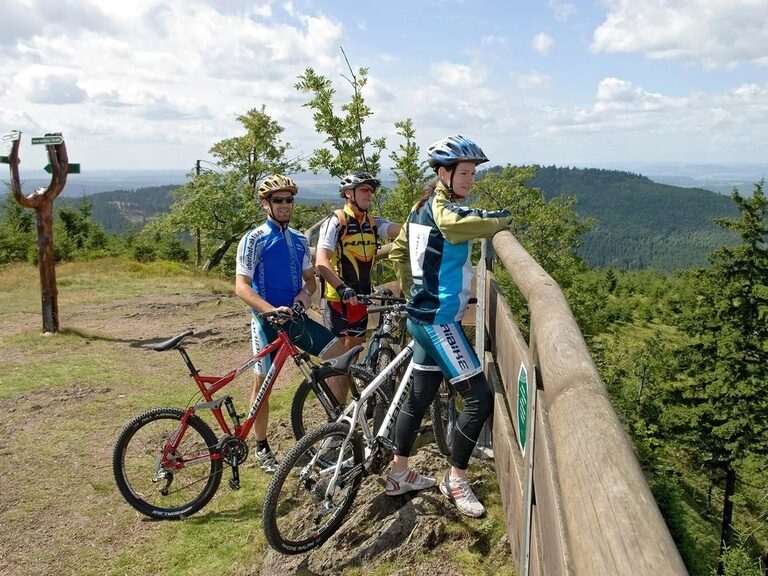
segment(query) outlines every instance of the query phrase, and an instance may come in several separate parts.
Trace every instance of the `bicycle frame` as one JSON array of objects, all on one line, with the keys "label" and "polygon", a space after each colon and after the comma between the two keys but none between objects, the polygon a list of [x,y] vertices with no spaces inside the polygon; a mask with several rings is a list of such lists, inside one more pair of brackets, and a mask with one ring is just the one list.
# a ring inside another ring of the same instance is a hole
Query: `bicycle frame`
[{"label": "bicycle frame", "polygon": [[[355,432],[355,424],[360,422],[363,433],[363,437],[366,443],[366,460],[362,465],[366,469],[370,457],[377,448],[377,442],[388,442],[387,438],[399,412],[410,386],[410,380],[413,367],[412,359],[414,341],[410,340],[403,349],[387,366],[382,372],[378,375],[361,391],[359,399],[349,403],[337,421],[345,421],[349,423],[349,430],[340,447],[338,459],[335,466],[326,468],[321,475],[333,473],[325,493],[326,502],[330,502],[332,496],[335,492],[344,461],[344,452],[348,442]],[[389,376],[397,370],[407,360],[408,365],[378,431],[372,435],[361,413],[361,409],[365,404],[366,400],[371,397]],[[319,455],[315,455],[312,460],[307,466],[312,465]],[[353,470],[345,473],[345,477],[358,471]]]},{"label": "bicycle frame", "polygon": [[[195,382],[206,401],[190,406],[185,411],[172,441],[165,444],[161,458],[162,467],[176,469],[197,463],[222,458],[220,453],[211,454],[207,453],[178,461],[169,459],[169,455],[176,451],[188,427],[188,420],[199,410],[210,409],[225,435],[244,440],[248,435],[263,404],[268,398],[272,387],[287,359],[292,356],[305,377],[312,378],[304,360],[304,355],[295,345],[286,331],[278,328],[275,340],[236,369],[232,370],[223,376],[209,375],[200,375],[183,347],[178,348]],[[254,364],[274,351],[278,351],[246,417],[245,421],[241,424],[230,396],[223,396],[215,400],[212,396],[254,365]],[[229,425],[222,411],[222,404],[226,406],[229,416],[233,419],[234,431]]]}]

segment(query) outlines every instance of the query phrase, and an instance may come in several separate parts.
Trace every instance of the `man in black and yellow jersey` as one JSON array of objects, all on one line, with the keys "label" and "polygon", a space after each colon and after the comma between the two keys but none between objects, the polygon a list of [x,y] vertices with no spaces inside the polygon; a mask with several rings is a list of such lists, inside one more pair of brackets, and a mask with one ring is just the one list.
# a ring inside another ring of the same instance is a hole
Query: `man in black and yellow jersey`
[{"label": "man in black and yellow jersey", "polygon": [[366,172],[359,172],[346,175],[340,182],[340,196],[345,199],[344,207],[334,212],[321,226],[316,253],[316,268],[324,281],[324,314],[326,326],[337,336],[343,339],[348,349],[364,341],[367,324],[367,310],[365,305],[358,302],[356,294],[371,294],[371,274],[379,237],[394,238],[401,231],[401,225],[368,213],[373,194],[381,182]]}]

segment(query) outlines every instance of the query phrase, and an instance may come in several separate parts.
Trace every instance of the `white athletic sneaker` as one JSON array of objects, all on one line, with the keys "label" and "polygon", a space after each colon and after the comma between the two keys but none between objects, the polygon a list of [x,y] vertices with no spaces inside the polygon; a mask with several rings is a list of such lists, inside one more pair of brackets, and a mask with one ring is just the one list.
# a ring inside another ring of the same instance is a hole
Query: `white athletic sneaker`
[{"label": "white athletic sneaker", "polygon": [[258,448],[254,448],[254,454],[256,463],[261,469],[270,474],[275,472],[278,466],[278,463],[274,455],[270,450],[266,449],[259,450]]},{"label": "white athletic sneaker", "polygon": [[475,518],[482,516],[485,512],[485,508],[476,498],[470,486],[468,478],[450,478],[450,471],[447,471],[439,486],[441,492],[445,497],[454,502],[459,512],[467,516]]},{"label": "white athletic sneaker", "polygon": [[389,496],[401,495],[410,491],[418,491],[433,487],[436,483],[436,479],[433,477],[421,475],[408,468],[400,473],[396,473],[388,472],[386,480],[386,494]]}]

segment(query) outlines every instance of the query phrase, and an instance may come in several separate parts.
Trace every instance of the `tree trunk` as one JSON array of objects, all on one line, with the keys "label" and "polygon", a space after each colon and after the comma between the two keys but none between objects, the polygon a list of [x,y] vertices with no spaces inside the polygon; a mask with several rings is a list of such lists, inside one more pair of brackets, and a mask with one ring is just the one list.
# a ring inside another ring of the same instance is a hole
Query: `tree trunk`
[{"label": "tree trunk", "polygon": [[201,249],[201,230],[198,226],[196,229],[196,267],[200,268],[202,258]]},{"label": "tree trunk", "polygon": [[717,574],[720,576],[724,575],[724,566],[722,560],[722,556],[725,550],[731,546],[733,537],[732,519],[733,511],[733,504],[732,497],[735,493],[736,477],[736,472],[730,464],[726,472],[726,478],[722,519],[720,548],[719,550]]},{"label": "tree trunk", "polygon": [[37,230],[38,259],[41,290],[43,325],[44,332],[55,333],[59,331],[59,319],[53,241],[52,202],[43,201],[39,206],[36,212]]},{"label": "tree trunk", "polygon": [[208,271],[220,263],[220,262],[234,241],[239,238],[235,237],[223,241],[217,248],[214,252],[206,262],[203,268],[206,271]]}]

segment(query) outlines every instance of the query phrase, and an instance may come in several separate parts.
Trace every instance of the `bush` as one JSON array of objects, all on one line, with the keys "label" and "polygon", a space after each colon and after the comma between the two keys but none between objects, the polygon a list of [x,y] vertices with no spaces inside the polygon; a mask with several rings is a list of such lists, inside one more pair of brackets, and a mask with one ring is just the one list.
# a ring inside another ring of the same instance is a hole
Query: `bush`
[{"label": "bush", "polygon": [[154,262],[157,258],[157,251],[155,246],[143,243],[133,245],[132,257],[139,262]]}]

